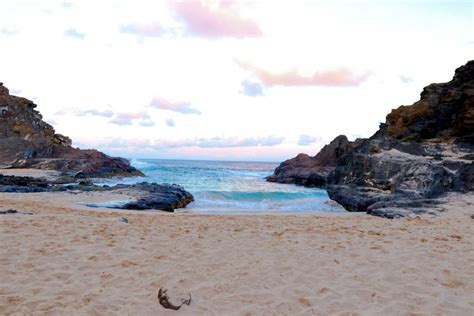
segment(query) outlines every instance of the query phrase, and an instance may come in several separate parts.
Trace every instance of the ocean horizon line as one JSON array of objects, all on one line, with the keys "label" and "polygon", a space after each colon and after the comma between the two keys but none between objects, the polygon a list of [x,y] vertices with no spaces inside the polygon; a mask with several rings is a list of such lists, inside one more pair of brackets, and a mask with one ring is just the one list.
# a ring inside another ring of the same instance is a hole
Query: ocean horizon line
[{"label": "ocean horizon line", "polygon": [[240,160],[214,159],[210,159],[206,158],[206,159],[184,158],[150,158],[132,157],[134,158],[129,157],[125,157],[125,158],[130,161],[139,160],[145,161],[143,160],[151,160],[172,161],[192,161],[213,162],[218,162],[239,163],[273,163],[277,164],[281,163],[281,160],[273,160],[275,161],[269,160]]}]

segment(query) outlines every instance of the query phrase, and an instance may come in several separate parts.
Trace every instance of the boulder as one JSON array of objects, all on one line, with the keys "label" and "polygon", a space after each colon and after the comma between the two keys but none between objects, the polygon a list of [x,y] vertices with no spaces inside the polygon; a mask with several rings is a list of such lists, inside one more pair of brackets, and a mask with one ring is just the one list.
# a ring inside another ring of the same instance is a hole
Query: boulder
[{"label": "boulder", "polygon": [[172,212],[178,208],[183,208],[188,204],[194,200],[192,194],[184,190],[183,187],[176,185],[170,185],[166,184],[160,185],[153,183],[152,184],[143,182],[135,185],[129,186],[133,189],[137,189],[143,192],[143,196],[120,207],[124,209],[138,210],[157,209]]}]

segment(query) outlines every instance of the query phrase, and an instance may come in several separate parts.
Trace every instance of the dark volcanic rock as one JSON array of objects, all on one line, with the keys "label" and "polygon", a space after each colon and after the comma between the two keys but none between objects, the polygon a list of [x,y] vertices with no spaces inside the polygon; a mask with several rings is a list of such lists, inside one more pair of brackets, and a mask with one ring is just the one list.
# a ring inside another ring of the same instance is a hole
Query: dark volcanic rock
[{"label": "dark volcanic rock", "polygon": [[50,169],[75,174],[81,177],[97,177],[143,175],[142,173],[131,166],[128,161],[122,158],[110,157],[96,150],[82,150],[71,147],[71,140],[67,137],[56,133],[52,126],[43,121],[40,113],[35,110],[36,104],[27,99],[10,95],[7,88],[0,84],[0,167],[7,168],[27,168]]},{"label": "dark volcanic rock", "polygon": [[[420,100],[410,106],[402,106],[387,115],[387,120],[371,138],[355,141],[344,154],[335,160],[335,166],[329,166],[330,171],[326,178],[326,188],[330,197],[350,211],[366,212],[373,215],[389,218],[396,218],[409,214],[432,213],[440,209],[435,206],[437,198],[449,191],[462,192],[474,191],[474,162],[472,158],[474,153],[474,60],[456,70],[453,80],[447,83],[431,84],[422,91]],[[301,155],[282,164],[273,175],[289,181],[285,182],[308,185],[303,181],[297,180],[290,175],[318,173],[318,168],[311,157]]]},{"label": "dark volcanic rock", "polygon": [[18,214],[19,212],[16,210],[11,209],[4,211],[0,211],[0,215]]},{"label": "dark volcanic rock", "polygon": [[138,188],[146,194],[135,201],[128,203],[121,207],[124,209],[143,210],[150,209],[157,209],[171,212],[175,209],[179,208],[183,208],[188,204],[194,200],[193,196],[183,188],[177,185],[160,185],[153,183],[151,184],[142,182],[131,187]]},{"label": "dark volcanic rock", "polygon": [[323,147],[319,153],[315,156],[311,157],[305,154],[300,154],[294,158],[285,161],[278,166],[272,175],[266,178],[269,182],[287,183],[291,183],[308,186],[315,186],[320,187],[326,185],[326,179],[330,172],[334,170],[339,160],[344,158],[352,149],[352,145],[348,140],[346,136],[342,135],[337,137],[329,144]]},{"label": "dark volcanic rock", "polygon": [[456,137],[472,137],[474,132],[474,61],[469,61],[467,64],[457,69],[454,77],[451,82],[446,83],[432,84],[424,88],[419,101],[410,106],[402,106],[392,111],[387,117],[387,135],[400,140],[424,140],[438,138],[447,140]]},{"label": "dark volcanic rock", "polygon": [[[442,84],[433,84],[425,88],[421,95],[421,100],[410,106],[404,106],[392,111],[387,117],[387,121],[373,137],[361,141],[337,166],[328,178],[328,192],[331,198],[342,204],[347,209],[353,211],[366,211],[375,215],[381,214],[380,210],[392,207],[419,208],[445,193],[450,191],[465,192],[474,190],[474,162],[470,158],[474,151],[474,145],[471,141],[474,137],[474,119],[472,115],[474,110],[474,62],[471,62],[457,70],[452,81]],[[367,188],[379,190],[375,193],[367,194]]]},{"label": "dark volcanic rock", "polygon": [[112,187],[106,186],[97,186],[89,182],[67,185],[51,183],[46,180],[37,178],[27,177],[6,176],[0,175],[0,192],[21,193],[46,192],[99,192],[115,192],[127,195],[134,196],[134,200],[123,205],[118,206],[117,208],[133,210],[143,210],[154,209],[172,212],[177,208],[184,208],[188,204],[194,200],[193,196],[180,186],[176,185],[149,183],[144,182],[132,185],[128,185],[120,184]]},{"label": "dark volcanic rock", "polygon": [[33,192],[45,192],[49,190],[49,184],[46,180],[35,178],[27,177],[5,176],[0,174],[0,192],[30,193]]}]

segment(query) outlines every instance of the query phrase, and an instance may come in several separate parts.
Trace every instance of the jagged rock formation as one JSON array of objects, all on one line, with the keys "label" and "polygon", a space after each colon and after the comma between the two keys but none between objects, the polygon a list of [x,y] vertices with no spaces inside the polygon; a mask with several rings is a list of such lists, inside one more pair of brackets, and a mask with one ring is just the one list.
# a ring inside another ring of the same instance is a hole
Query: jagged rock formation
[{"label": "jagged rock formation", "polygon": [[404,141],[420,141],[434,139],[441,141],[449,141],[453,138],[461,137],[465,141],[465,137],[471,137],[474,130],[474,61],[471,61],[456,70],[454,78],[449,83],[444,83],[432,84],[424,88],[419,101],[410,106],[402,106],[394,110],[387,116],[386,125],[386,134],[396,139]]},{"label": "jagged rock formation", "polygon": [[80,181],[79,184],[73,183],[66,184],[60,181],[50,181],[40,178],[9,176],[0,175],[0,192],[17,193],[52,192],[104,192],[117,193],[133,197],[132,201],[113,206],[113,208],[132,210],[147,210],[154,209],[172,212],[178,208],[183,208],[194,200],[192,194],[184,190],[181,186],[167,184],[145,183],[146,182],[129,185],[120,184],[112,187],[106,186],[98,186],[86,181]]},{"label": "jagged rock formation", "polygon": [[131,166],[127,160],[120,158],[110,157],[96,150],[82,150],[71,147],[71,140],[67,137],[56,133],[53,127],[42,120],[41,114],[35,110],[36,106],[33,102],[27,99],[10,95],[8,89],[0,83],[0,168],[29,168],[50,169],[75,174],[79,177],[96,177],[142,175],[142,173]]},{"label": "jagged rock formation", "polygon": [[[424,211],[436,209],[436,203],[434,199],[449,191],[465,192],[474,190],[474,61],[469,61],[467,64],[457,69],[453,80],[447,83],[431,84],[423,90],[419,101],[410,106],[402,106],[392,111],[387,117],[386,121],[371,138],[359,140],[351,145],[349,152],[335,161],[336,167],[325,177],[325,185],[330,197],[350,211],[361,211],[391,218]],[[286,165],[284,169],[297,173]],[[311,170],[304,169],[305,174],[311,174]],[[292,182],[305,184],[303,180]],[[321,167],[311,169],[318,172]]]},{"label": "jagged rock formation", "polygon": [[280,166],[275,169],[274,174],[266,178],[269,182],[287,183],[291,183],[308,186],[322,186],[326,185],[326,178],[335,168],[338,161],[346,156],[352,149],[352,145],[344,135],[340,135],[334,139],[331,143],[323,147],[319,153],[316,156],[312,157],[306,154],[301,154],[280,164]]},{"label": "jagged rock formation", "polygon": [[172,212],[178,208],[184,208],[188,204],[195,200],[190,192],[185,191],[183,187],[173,184],[163,184],[159,185],[155,183],[147,183],[143,182],[135,185],[127,186],[133,189],[137,189],[146,193],[134,201],[129,202],[121,206],[122,209],[137,210],[157,209]]}]

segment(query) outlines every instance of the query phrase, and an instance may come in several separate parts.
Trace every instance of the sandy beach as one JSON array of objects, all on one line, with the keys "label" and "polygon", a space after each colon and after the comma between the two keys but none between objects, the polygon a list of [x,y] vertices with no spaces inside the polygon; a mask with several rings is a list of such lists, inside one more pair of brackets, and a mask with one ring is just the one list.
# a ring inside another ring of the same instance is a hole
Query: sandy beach
[{"label": "sandy beach", "polygon": [[[69,193],[36,193],[26,194],[4,193],[0,195],[1,208],[33,213],[33,215],[4,215],[0,217],[1,243],[0,269],[1,273],[0,300],[0,314],[76,314],[101,315],[105,314],[178,315],[258,315],[262,314],[309,315],[473,315],[474,305],[473,194],[450,196],[447,210],[436,217],[424,216],[390,220],[362,214],[320,215],[250,215],[246,216],[181,214],[177,213],[120,211],[98,208],[94,209],[78,204],[79,200],[98,201],[117,197],[94,193],[80,195]],[[165,310],[157,301],[157,292],[161,287],[169,289],[170,295],[183,292],[192,294],[192,303],[178,311]],[[118,221],[123,215],[128,218],[129,224]]]},{"label": "sandy beach", "polygon": [[376,1],[289,0],[275,1],[220,0],[102,1],[56,0],[34,1],[0,0],[0,233],[0,315],[205,315],[474,316],[474,1]]}]

